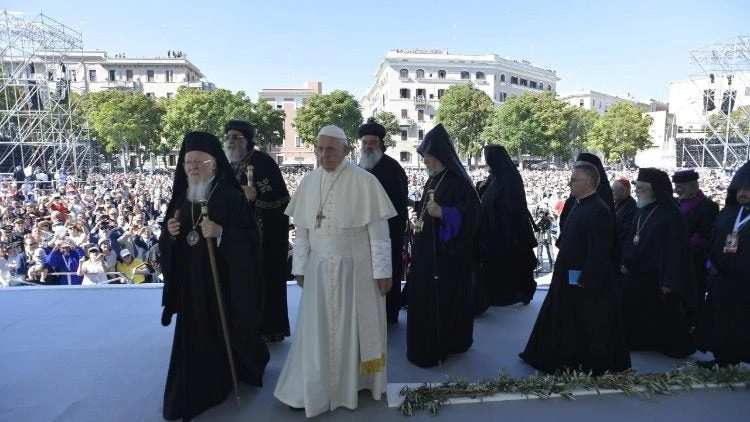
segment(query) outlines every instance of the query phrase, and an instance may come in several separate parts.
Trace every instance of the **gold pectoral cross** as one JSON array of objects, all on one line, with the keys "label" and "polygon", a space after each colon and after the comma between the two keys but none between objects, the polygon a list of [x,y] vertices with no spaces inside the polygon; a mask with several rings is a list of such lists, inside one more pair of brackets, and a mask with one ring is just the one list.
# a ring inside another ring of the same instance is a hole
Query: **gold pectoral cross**
[{"label": "gold pectoral cross", "polygon": [[316,215],[316,229],[322,228],[321,227],[321,223],[324,218],[327,218],[321,213],[323,212],[321,212]]}]

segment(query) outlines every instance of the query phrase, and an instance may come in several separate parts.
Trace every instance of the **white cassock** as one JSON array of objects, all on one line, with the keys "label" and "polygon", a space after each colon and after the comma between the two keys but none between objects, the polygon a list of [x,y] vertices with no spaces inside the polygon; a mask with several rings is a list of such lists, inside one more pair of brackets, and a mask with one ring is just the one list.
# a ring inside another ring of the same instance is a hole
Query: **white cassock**
[{"label": "white cassock", "polygon": [[[376,279],[391,277],[391,254],[387,220],[397,214],[382,186],[373,175],[344,160],[332,173],[318,167],[304,178],[285,212],[295,220],[296,234],[292,272],[296,275],[304,275],[304,286],[291,348],[273,394],[285,404],[305,409],[308,418],[342,406],[352,409],[357,408],[358,390],[369,389],[374,399],[379,400],[386,387],[386,330],[385,297],[380,294]],[[324,215],[317,229],[317,214]]]}]

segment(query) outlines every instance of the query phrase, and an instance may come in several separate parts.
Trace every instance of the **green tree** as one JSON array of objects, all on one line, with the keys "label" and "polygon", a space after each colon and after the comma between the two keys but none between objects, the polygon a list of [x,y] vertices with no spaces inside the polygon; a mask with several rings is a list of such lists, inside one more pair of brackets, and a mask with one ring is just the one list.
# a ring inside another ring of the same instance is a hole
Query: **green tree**
[{"label": "green tree", "polygon": [[177,149],[186,133],[198,130],[213,134],[221,138],[223,134],[223,129],[226,122],[232,119],[239,119],[252,122],[255,116],[253,104],[241,90],[233,94],[230,90],[221,89],[210,91],[199,90],[183,86],[179,88],[176,97],[168,102],[165,115],[163,119],[164,137],[170,149]]},{"label": "green tree", "polygon": [[648,132],[649,127],[653,121],[652,117],[645,114],[639,109],[628,103],[619,103],[611,106],[608,110],[594,125],[588,135],[587,147],[591,150],[602,151],[605,161],[610,161],[614,160],[624,162],[635,157],[636,153],[647,148],[651,145],[651,138]]},{"label": "green tree", "polygon": [[570,154],[576,155],[580,152],[585,150],[588,142],[588,135],[599,118],[599,114],[594,110],[571,106],[565,109],[565,116],[567,123],[566,140],[569,146],[567,150],[569,154],[559,154],[560,158],[564,160],[570,160]]},{"label": "green tree", "polygon": [[161,120],[163,113],[163,109],[159,107],[154,99],[131,91],[108,90],[88,94],[88,99],[85,108],[88,112],[90,123],[98,137],[104,150],[110,154],[119,151],[123,152],[123,157],[130,152],[135,152],[141,155],[150,151],[161,142]]},{"label": "green tree", "polygon": [[282,145],[285,134],[284,124],[285,114],[283,110],[277,109],[261,98],[257,102],[252,104],[252,116],[249,121],[255,128],[255,132],[254,142],[260,147],[266,150],[270,149],[271,146]]},{"label": "green tree", "polygon": [[550,156],[554,155],[563,156],[569,155],[569,144],[567,135],[568,127],[568,121],[566,117],[566,104],[558,99],[551,93],[534,94],[525,92],[521,97],[516,96],[508,97],[504,105],[493,114],[490,123],[482,134],[482,138],[491,143],[498,143],[504,145],[508,150],[509,154],[516,155],[528,154],[538,156]]},{"label": "green tree", "polygon": [[724,113],[711,114],[708,118],[710,127],[708,128],[709,136],[714,136],[725,140],[728,127],[730,138],[746,137],[750,135],[750,106],[743,106],[731,111],[729,120]]},{"label": "green tree", "polygon": [[293,123],[297,133],[305,144],[313,144],[320,129],[327,125],[333,124],[339,126],[347,135],[349,144],[353,145],[357,139],[357,131],[363,120],[360,105],[349,92],[341,90],[336,90],[328,94],[318,94],[304,100],[303,104],[297,111]]},{"label": "green tree", "polygon": [[457,142],[459,155],[468,158],[468,164],[471,165],[471,159],[480,151],[483,146],[481,135],[489,122],[495,108],[492,99],[483,91],[470,84],[453,85],[446,90],[442,98],[437,112],[436,121],[443,124],[453,140]]},{"label": "green tree", "polygon": [[386,111],[382,111],[377,113],[373,118],[376,122],[384,126],[386,130],[386,135],[384,141],[386,147],[391,147],[395,146],[395,141],[393,136],[400,134],[401,130],[398,121],[396,117],[393,113]]}]

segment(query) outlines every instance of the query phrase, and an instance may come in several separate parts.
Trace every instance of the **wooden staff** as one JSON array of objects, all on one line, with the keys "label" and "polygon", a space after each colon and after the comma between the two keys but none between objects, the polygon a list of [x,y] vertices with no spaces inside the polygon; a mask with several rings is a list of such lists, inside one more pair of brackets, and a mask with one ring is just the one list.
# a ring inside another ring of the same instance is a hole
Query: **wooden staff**
[{"label": "wooden staff", "polygon": [[[225,313],[219,280],[219,275],[216,262],[214,240],[206,238],[214,284],[217,300],[222,328],[224,336],[227,353],[237,404],[240,405],[240,400],[237,377],[234,362],[231,346],[229,330],[226,318]],[[201,214],[203,219],[208,218],[208,214],[207,201],[201,201]]]},{"label": "wooden staff", "polygon": [[246,170],[247,186],[252,186],[253,181],[254,177],[254,168],[252,165],[248,165]]}]

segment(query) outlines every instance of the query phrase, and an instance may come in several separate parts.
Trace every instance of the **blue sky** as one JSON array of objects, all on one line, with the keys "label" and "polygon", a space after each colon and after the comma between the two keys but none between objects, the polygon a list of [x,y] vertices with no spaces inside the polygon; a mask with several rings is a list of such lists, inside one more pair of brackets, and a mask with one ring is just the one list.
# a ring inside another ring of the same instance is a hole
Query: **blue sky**
[{"label": "blue sky", "polygon": [[672,1],[648,0],[470,1],[461,0],[389,1],[369,2],[317,0],[219,1],[214,2],[149,0],[130,0],[126,2],[5,0],[5,10],[24,12],[29,19],[40,12],[83,33],[84,49],[148,57],[166,54],[167,50],[182,50],[218,87],[244,91],[253,99],[262,88],[301,87],[306,80],[322,80],[325,93],[337,88],[350,91],[358,99],[373,82],[375,71],[388,49],[449,49],[450,53],[477,54],[495,53],[501,56],[530,60],[534,65],[557,70],[559,93],[581,89],[591,89],[617,95],[628,92],[639,98],[650,97],[667,101],[669,81],[686,79],[700,70],[690,63],[690,52],[716,42],[728,41],[739,35],[750,35],[750,3],[746,0],[695,0]]}]

